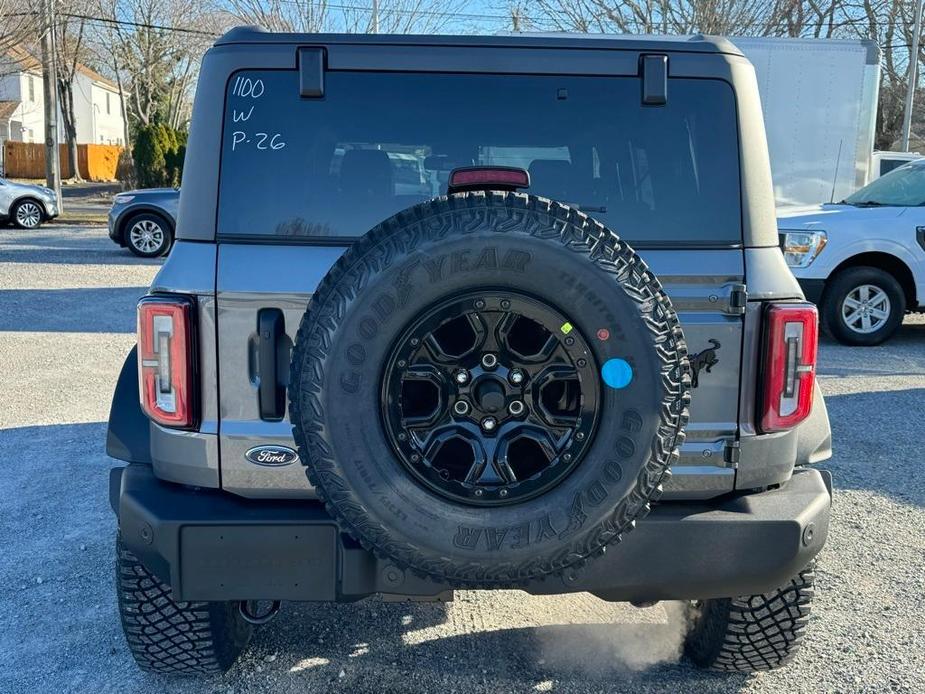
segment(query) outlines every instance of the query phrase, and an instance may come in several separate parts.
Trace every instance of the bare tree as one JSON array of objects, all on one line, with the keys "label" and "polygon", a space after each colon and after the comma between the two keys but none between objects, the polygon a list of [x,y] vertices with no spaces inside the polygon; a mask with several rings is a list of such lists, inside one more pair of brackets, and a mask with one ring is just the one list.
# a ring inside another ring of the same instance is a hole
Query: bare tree
[{"label": "bare tree", "polygon": [[19,69],[7,56],[8,52],[12,49],[26,43],[32,43],[37,41],[37,27],[40,26],[41,19],[26,0],[0,0],[0,76],[7,74],[13,69]]},{"label": "bare tree", "polygon": [[227,14],[232,24],[249,24],[259,26],[271,31],[292,32],[316,32],[324,30],[327,26],[328,12],[328,3],[324,0],[320,2],[309,0],[228,0],[227,3],[217,2],[217,10]]},{"label": "bare tree", "polygon": [[807,35],[830,36],[838,26],[839,9],[842,0],[558,0],[514,0],[510,10],[519,30],[530,29],[582,32],[661,34],[691,34],[795,36]]},{"label": "bare tree", "polygon": [[[434,0],[381,0],[378,4],[378,32],[390,34],[418,34],[439,33],[451,25],[459,26],[459,15],[464,13],[467,3],[462,0],[445,0],[441,2]],[[341,6],[343,30],[352,33],[369,33],[373,31],[374,26],[372,9],[353,5]]]},{"label": "bare tree", "polygon": [[[374,30],[372,3],[365,7],[366,2],[329,3],[324,0],[228,0],[218,3],[216,9],[225,13],[235,23],[254,24],[272,31],[369,33]],[[382,33],[435,33],[443,30],[452,23],[458,23],[458,17],[468,5],[464,0],[379,0],[378,5],[378,31]]]},{"label": "bare tree", "polygon": [[78,72],[86,53],[85,37],[86,33],[86,20],[72,15],[84,14],[86,7],[77,0],[72,1],[59,7],[58,20],[56,30],[56,42],[54,47],[57,66],[57,86],[59,106],[72,173],[72,180],[81,181],[82,177],[79,170],[77,152],[77,126],[74,99],[74,87]]},{"label": "bare tree", "polygon": [[192,93],[201,56],[218,32],[213,17],[195,0],[96,0],[98,14],[109,21],[101,23],[94,40],[95,49],[101,60],[115,75],[117,83],[124,94],[124,112],[135,122],[142,124],[162,122],[176,129],[182,128],[189,119]]}]

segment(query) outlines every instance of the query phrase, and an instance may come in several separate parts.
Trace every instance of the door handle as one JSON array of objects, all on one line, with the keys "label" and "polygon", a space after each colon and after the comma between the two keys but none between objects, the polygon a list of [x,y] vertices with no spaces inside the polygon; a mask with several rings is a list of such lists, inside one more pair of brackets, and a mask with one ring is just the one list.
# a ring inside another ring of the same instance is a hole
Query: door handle
[{"label": "door handle", "polygon": [[286,391],[285,374],[281,374],[281,366],[288,374],[288,341],[285,334],[284,318],[281,310],[273,308],[258,311],[258,338],[257,353],[259,410],[261,419],[268,420],[279,420],[283,418],[285,410],[285,397]]}]

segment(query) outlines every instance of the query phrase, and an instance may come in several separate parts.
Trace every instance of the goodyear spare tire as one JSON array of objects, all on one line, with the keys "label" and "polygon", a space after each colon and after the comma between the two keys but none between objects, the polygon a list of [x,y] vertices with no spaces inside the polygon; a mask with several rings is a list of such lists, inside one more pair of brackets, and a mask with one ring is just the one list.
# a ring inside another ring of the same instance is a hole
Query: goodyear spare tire
[{"label": "goodyear spare tire", "polygon": [[505,192],[470,192],[432,200],[402,212],[370,231],[340,258],[315,293],[302,320],[292,358],[289,406],[294,434],[308,476],[337,522],[367,548],[414,572],[459,586],[515,585],[580,565],[620,539],[648,510],[683,440],[689,399],[689,366],[679,321],[659,282],[640,257],[611,231],[573,208],[538,197]]}]

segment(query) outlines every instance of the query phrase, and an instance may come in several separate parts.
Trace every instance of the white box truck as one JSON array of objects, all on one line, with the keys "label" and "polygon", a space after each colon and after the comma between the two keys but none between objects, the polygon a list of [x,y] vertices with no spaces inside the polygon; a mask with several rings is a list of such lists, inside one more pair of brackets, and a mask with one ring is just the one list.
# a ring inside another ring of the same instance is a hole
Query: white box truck
[{"label": "white box truck", "polygon": [[734,37],[730,39],[755,66],[764,115],[777,207],[814,204],[841,200],[868,182],[874,145],[875,126],[880,76],[880,50],[872,40]]}]

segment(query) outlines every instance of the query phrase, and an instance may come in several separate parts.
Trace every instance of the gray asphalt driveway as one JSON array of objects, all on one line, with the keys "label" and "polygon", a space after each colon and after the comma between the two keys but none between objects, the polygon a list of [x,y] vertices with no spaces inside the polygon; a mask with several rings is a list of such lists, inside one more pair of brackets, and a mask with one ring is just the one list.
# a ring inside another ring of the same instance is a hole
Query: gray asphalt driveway
[{"label": "gray asphalt driveway", "polygon": [[227,675],[209,680],[172,680],[143,675],[134,666],[119,629],[112,578],[114,520],[106,500],[108,460],[103,448],[111,392],[124,356],[134,341],[133,305],[157,269],[158,261],[142,261],[111,244],[102,228],[48,227],[32,233],[0,229],[0,373],[4,374],[0,415],[0,663],[0,691],[108,692],[383,691],[462,692],[924,692],[925,686],[925,481],[920,443],[925,433],[925,319],[909,318],[897,339],[879,348],[854,349],[823,343],[820,374],[836,435],[836,457],[826,465],[835,475],[834,519],[818,573],[818,598],[805,650],[790,668],[752,677],[705,674],[678,660],[684,625],[675,606],[661,605],[643,610],[605,603],[587,595],[538,599],[515,592],[460,592],[449,605],[366,602],[346,606],[286,605],[278,620],[259,630],[245,657]]}]

